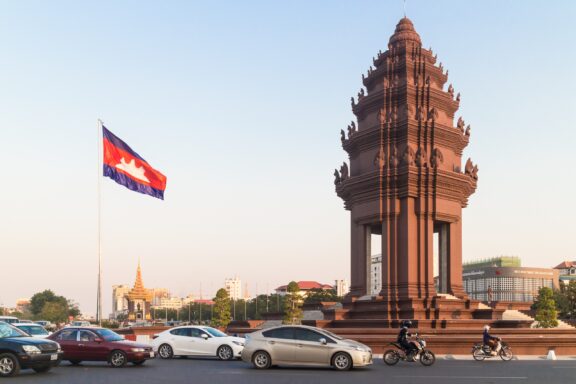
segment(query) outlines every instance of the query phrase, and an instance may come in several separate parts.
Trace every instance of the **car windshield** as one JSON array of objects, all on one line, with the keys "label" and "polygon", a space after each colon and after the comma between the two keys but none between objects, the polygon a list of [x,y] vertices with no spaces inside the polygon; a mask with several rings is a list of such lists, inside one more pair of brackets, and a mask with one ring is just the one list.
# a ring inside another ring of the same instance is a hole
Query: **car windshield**
[{"label": "car windshield", "polygon": [[17,337],[24,337],[29,335],[24,332],[22,331],[17,328],[12,326],[5,323],[0,323],[0,338]]},{"label": "car windshield", "polygon": [[321,332],[337,340],[343,340],[343,338],[331,332],[325,330],[321,330]]},{"label": "car windshield", "polygon": [[207,327],[203,329],[214,337],[224,337],[228,336],[228,335],[216,329],[208,327]]},{"label": "car windshield", "polygon": [[125,339],[120,335],[110,330],[106,329],[102,329],[97,331],[98,334],[106,341],[120,341]]},{"label": "car windshield", "polygon": [[21,325],[23,326],[18,326],[18,328],[31,335],[48,335],[48,333],[43,327],[39,326],[33,326]]}]

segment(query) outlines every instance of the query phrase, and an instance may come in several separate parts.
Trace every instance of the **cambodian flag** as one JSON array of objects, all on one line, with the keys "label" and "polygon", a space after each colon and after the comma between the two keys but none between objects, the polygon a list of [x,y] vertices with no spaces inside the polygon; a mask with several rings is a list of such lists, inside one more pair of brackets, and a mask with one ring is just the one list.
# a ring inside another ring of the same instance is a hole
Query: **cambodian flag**
[{"label": "cambodian flag", "polygon": [[103,133],[103,175],[109,177],[118,183],[131,190],[150,195],[163,200],[166,186],[166,176],[153,168],[124,142],[112,133],[102,125]]}]

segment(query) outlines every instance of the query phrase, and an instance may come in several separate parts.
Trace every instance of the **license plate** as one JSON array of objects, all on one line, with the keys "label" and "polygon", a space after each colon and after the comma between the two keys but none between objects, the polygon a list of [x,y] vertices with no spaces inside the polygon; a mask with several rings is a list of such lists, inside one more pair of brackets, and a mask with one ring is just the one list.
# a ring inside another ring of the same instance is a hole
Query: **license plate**
[{"label": "license plate", "polygon": [[50,360],[56,360],[58,359],[58,355],[57,354],[53,354],[50,356]]},{"label": "license plate", "polygon": [[150,358],[154,358],[154,352],[150,352]]}]

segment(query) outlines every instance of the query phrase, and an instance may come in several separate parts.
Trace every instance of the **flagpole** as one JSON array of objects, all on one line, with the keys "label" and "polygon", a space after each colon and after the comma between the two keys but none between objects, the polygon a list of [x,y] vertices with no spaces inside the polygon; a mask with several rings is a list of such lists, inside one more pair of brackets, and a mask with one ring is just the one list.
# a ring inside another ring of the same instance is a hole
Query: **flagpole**
[{"label": "flagpole", "polygon": [[97,196],[98,201],[97,206],[98,211],[97,216],[97,240],[98,262],[98,272],[97,295],[97,299],[96,320],[101,327],[102,321],[102,294],[101,259],[101,181],[102,163],[101,159],[102,153],[101,147],[102,139],[102,128],[103,124],[101,120],[98,118],[97,127],[97,141],[98,143],[97,148],[98,152],[97,159],[97,183],[98,187]]}]

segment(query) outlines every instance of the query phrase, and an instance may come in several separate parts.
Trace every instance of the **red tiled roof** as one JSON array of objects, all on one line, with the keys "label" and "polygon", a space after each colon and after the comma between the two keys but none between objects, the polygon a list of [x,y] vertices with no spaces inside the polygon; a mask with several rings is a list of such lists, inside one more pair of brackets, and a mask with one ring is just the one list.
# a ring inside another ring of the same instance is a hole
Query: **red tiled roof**
[{"label": "red tiled roof", "polygon": [[207,299],[200,299],[192,301],[197,304],[203,304],[212,305],[215,303],[211,300]]},{"label": "red tiled roof", "polygon": [[572,261],[565,261],[553,268],[556,269],[560,269],[569,268],[575,266],[576,266],[576,262]]},{"label": "red tiled roof", "polygon": [[[333,286],[326,284],[322,284],[318,282],[314,281],[298,281],[297,283],[300,290],[322,289],[325,290],[329,289],[333,289]],[[287,285],[282,285],[275,289],[278,291],[282,291],[287,289]]]}]

